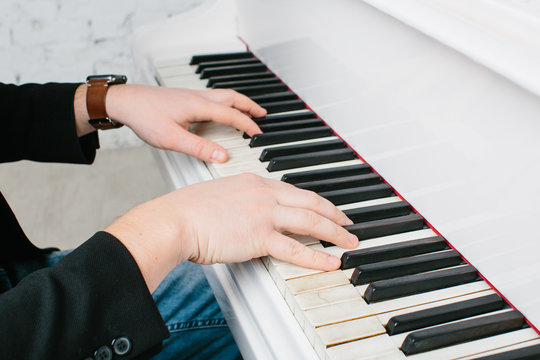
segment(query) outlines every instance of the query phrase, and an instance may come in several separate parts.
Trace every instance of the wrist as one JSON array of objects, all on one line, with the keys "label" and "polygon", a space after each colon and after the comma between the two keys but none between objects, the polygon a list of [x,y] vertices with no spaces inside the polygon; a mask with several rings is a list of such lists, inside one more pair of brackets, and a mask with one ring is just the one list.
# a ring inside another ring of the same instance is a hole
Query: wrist
[{"label": "wrist", "polygon": [[118,84],[120,85],[111,86],[107,93],[106,101],[106,105],[108,116],[116,122],[123,124],[126,124],[127,117],[124,113],[124,109],[128,103],[129,96],[127,93],[129,92],[129,88],[134,85],[122,84]]},{"label": "wrist", "polygon": [[87,84],[80,84],[77,88],[75,92],[74,99],[74,115],[76,132],[78,137],[83,136],[96,130],[88,123],[89,117],[86,106]]},{"label": "wrist", "polygon": [[169,272],[178,264],[189,259],[192,252],[192,248],[188,233],[182,224],[178,212],[168,206],[169,200],[167,195],[137,206],[108,226],[104,231],[116,237],[129,251],[137,263],[150,291],[153,292]]}]

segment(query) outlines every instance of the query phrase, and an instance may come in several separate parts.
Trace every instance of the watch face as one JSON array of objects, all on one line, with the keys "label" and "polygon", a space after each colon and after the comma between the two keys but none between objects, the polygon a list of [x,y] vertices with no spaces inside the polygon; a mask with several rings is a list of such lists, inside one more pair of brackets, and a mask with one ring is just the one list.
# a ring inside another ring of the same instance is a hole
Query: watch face
[{"label": "watch face", "polygon": [[118,75],[110,74],[108,75],[96,75],[88,76],[86,80],[88,82],[94,80],[107,80],[109,84],[125,84],[127,81],[127,76],[123,75]]}]

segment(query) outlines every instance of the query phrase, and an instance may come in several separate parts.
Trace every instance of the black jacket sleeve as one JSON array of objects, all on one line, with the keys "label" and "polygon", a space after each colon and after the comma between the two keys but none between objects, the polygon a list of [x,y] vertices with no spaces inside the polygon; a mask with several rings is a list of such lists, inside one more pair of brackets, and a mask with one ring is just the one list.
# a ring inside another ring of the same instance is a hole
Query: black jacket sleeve
[{"label": "black jacket sleeve", "polygon": [[[13,287],[0,295],[0,359],[81,359],[94,356],[95,351],[105,346],[113,350],[112,342],[121,338],[129,340],[131,350],[122,359],[145,359],[161,348],[161,343],[169,334],[136,263],[127,249],[113,236],[104,232],[99,232],[53,267],[35,271],[20,280],[12,281]],[[42,85],[30,84],[19,86],[0,84],[0,162],[15,161],[23,159],[52,162],[92,163],[99,144],[96,132],[78,139],[76,135],[73,107],[74,92],[79,84],[51,84]],[[33,246],[27,239],[10,209],[0,194],[0,226],[0,272],[22,261],[36,260],[44,253]]]},{"label": "black jacket sleeve", "polygon": [[47,162],[90,163],[94,160],[96,150],[99,146],[97,131],[77,139],[74,119],[73,102],[75,91],[80,84],[61,84],[51,83],[42,85],[36,84],[27,84],[19,86],[0,83],[0,120],[1,124],[0,139],[0,162],[14,161],[23,159]]},{"label": "black jacket sleeve", "polygon": [[132,348],[122,359],[146,358],[152,352],[159,351],[162,342],[169,334],[134,260],[126,248],[113,236],[104,232],[99,232],[51,268],[42,269],[27,276],[16,286],[0,296],[0,359],[80,359],[93,356],[95,351],[104,346],[112,350],[112,341],[123,337],[128,338]]}]

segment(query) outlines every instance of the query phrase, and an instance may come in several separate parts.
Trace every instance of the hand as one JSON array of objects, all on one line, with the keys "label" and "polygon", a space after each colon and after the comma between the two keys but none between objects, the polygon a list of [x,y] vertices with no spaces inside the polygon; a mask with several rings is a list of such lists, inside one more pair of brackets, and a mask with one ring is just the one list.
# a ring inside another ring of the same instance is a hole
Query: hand
[{"label": "hand", "polygon": [[353,223],[329,201],[313,193],[276,180],[267,179],[251,174],[244,174],[236,176],[209,181],[185,187],[139,206],[119,219],[105,230],[118,238],[130,251],[136,260],[151,290],[155,289],[168,272],[181,262],[187,260],[203,264],[239,262],[266,255],[307,267],[324,270],[336,270],[340,264],[339,258],[311,249],[282,233],[287,232],[311,236],[334,243],[345,248],[352,248],[358,245],[358,239],[341,226]]},{"label": "hand", "polygon": [[[108,114],[112,119],[128,126],[143,140],[154,147],[186,153],[205,161],[218,162],[225,162],[228,157],[225,149],[214,143],[189,132],[189,125],[194,122],[211,121],[232,126],[247,133],[251,136],[261,132],[258,126],[252,121],[251,117],[260,117],[266,115],[266,111],[247,97],[232,90],[218,89],[204,91],[196,90],[164,88],[152,86],[138,85],[116,85],[109,88],[107,96],[106,106]],[[75,110],[78,136],[93,130],[87,122],[88,118],[85,103],[86,85],[78,87],[75,99]],[[85,107],[83,112],[80,107]]]}]

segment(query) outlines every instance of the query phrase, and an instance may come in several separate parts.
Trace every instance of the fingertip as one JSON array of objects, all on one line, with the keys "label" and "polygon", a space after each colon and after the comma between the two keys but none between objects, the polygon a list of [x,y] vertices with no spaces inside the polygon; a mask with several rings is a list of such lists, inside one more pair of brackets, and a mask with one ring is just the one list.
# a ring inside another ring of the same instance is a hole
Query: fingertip
[{"label": "fingertip", "polygon": [[331,255],[327,255],[326,260],[327,266],[328,264],[328,269],[326,270],[334,270],[338,269],[341,265],[341,260],[336,257]]},{"label": "fingertip", "polygon": [[222,149],[216,148],[213,152],[210,159],[211,162],[222,163],[226,161],[228,157],[228,155],[226,151]]},{"label": "fingertip", "polygon": [[348,237],[350,248],[354,248],[358,246],[359,242],[358,237],[355,235],[351,233],[349,233],[349,237]]}]

